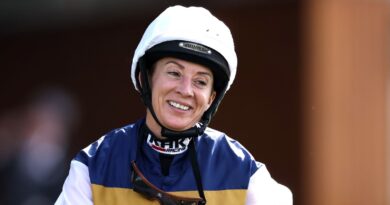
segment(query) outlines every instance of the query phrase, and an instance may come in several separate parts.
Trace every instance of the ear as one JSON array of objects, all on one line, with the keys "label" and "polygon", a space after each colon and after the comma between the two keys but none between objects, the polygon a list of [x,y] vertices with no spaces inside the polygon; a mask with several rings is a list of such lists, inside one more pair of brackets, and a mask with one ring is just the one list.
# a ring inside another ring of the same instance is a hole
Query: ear
[{"label": "ear", "polygon": [[208,105],[206,106],[206,110],[209,108],[215,99],[216,95],[216,91],[214,90],[213,90],[210,95],[208,102]]},{"label": "ear", "polygon": [[140,89],[142,89],[142,85],[143,85],[142,81],[141,72],[138,72],[138,78]]}]

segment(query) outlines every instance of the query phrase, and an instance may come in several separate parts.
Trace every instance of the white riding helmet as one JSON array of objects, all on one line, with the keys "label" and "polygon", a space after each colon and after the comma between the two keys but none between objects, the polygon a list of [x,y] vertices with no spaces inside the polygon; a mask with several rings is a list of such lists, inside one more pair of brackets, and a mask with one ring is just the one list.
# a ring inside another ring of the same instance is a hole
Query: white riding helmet
[{"label": "white riding helmet", "polygon": [[230,74],[226,89],[227,91],[229,89],[235,79],[237,67],[237,58],[232,35],[229,29],[225,24],[210,13],[207,9],[200,7],[192,7],[174,6],[168,8],[157,17],[147,28],[139,44],[135,51],[131,67],[131,79],[136,90],[139,90],[137,83],[138,80],[137,75],[137,67],[139,59],[152,47],[161,43],[171,41],[184,41],[202,45],[218,52],[226,60]]}]

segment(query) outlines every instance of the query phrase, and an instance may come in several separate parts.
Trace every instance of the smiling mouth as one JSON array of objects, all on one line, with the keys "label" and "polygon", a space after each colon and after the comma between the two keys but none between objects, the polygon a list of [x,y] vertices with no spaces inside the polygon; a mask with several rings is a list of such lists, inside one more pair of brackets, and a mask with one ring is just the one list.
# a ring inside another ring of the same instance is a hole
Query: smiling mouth
[{"label": "smiling mouth", "polygon": [[185,111],[187,111],[191,108],[189,106],[183,105],[179,103],[172,101],[168,101],[169,105],[170,105],[175,108]]}]

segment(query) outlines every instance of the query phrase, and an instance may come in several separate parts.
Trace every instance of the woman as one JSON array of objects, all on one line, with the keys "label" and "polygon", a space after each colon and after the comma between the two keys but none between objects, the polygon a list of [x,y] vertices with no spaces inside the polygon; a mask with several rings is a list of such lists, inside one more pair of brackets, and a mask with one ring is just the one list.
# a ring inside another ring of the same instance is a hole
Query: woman
[{"label": "woman", "polygon": [[292,204],[292,196],[289,190],[272,179],[265,166],[255,160],[243,146],[223,133],[207,127],[225,93],[230,87],[235,78],[237,61],[233,40],[229,28],[204,8],[175,6],[167,9],[152,22],[145,32],[135,52],[131,69],[131,75],[134,86],[138,90],[147,109],[146,118],[124,127],[112,131],[81,151],[71,163],[70,171],[56,204],[161,204],[165,205],[174,204],[245,204],[249,205],[260,204]]}]

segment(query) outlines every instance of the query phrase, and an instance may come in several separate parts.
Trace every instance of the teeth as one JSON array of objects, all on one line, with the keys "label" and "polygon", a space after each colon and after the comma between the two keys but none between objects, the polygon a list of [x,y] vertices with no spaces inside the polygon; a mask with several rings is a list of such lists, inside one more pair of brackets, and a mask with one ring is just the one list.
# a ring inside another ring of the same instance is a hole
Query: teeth
[{"label": "teeth", "polygon": [[182,105],[178,103],[171,101],[169,101],[169,104],[174,107],[182,110],[189,110],[189,107],[184,105]]}]

